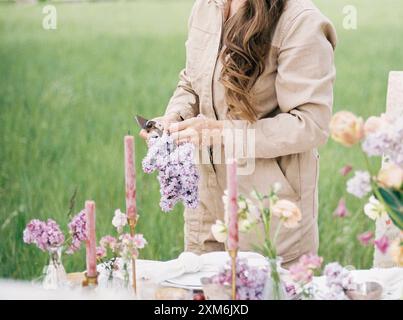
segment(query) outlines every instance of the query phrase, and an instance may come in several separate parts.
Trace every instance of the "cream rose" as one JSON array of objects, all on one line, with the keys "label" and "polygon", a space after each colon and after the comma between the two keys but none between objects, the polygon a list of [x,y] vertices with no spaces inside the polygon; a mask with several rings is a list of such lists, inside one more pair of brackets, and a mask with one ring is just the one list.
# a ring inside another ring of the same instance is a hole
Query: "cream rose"
[{"label": "cream rose", "polygon": [[299,222],[301,221],[302,217],[300,209],[292,202],[287,200],[278,200],[271,208],[271,213],[275,216],[279,217],[280,219],[284,221],[284,226],[287,228],[295,228],[297,227]]},{"label": "cream rose", "polygon": [[214,237],[218,242],[223,243],[227,240],[227,228],[223,221],[217,220],[215,224],[213,226],[212,224],[211,230]]},{"label": "cream rose", "polygon": [[396,165],[392,163],[389,163],[384,166],[384,168],[379,171],[377,179],[379,183],[385,187],[390,188],[400,189],[403,183],[403,169]]},{"label": "cream rose", "polygon": [[350,147],[357,143],[363,138],[364,134],[364,128],[363,119],[356,116],[352,113],[347,111],[342,111],[335,114],[331,120],[330,125],[330,129],[332,137],[334,140],[348,147]]}]

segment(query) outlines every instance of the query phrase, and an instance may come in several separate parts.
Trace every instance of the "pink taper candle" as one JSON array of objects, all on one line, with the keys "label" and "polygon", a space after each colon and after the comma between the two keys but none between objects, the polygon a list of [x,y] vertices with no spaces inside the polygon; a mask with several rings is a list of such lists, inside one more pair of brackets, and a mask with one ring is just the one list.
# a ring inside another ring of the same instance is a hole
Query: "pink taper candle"
[{"label": "pink taper candle", "polygon": [[125,154],[125,173],[126,195],[126,213],[129,220],[137,218],[136,201],[136,177],[134,161],[134,136],[124,136]]},{"label": "pink taper candle", "polygon": [[229,203],[228,204],[229,223],[228,246],[228,250],[237,250],[238,248],[239,237],[238,232],[238,215],[237,192],[237,165],[235,159],[230,159],[227,165],[227,177],[228,199]]},{"label": "pink taper candle", "polygon": [[95,201],[85,201],[85,208],[87,223],[87,230],[86,253],[87,275],[89,277],[96,277],[97,273],[96,266],[97,268],[96,251],[96,244],[95,221],[95,214],[96,216],[95,207]]}]

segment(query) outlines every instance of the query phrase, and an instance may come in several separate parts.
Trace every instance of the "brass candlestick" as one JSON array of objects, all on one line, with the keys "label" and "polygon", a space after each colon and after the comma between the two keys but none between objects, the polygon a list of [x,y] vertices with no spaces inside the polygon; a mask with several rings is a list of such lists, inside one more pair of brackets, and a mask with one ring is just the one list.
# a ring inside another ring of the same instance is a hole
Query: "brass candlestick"
[{"label": "brass candlestick", "polygon": [[83,281],[82,282],[82,287],[96,287],[98,284],[98,278],[99,272],[97,272],[96,276],[89,276],[88,277],[87,272],[85,272],[84,277],[85,277]]},{"label": "brass candlestick", "polygon": [[231,256],[232,268],[232,291],[231,289],[232,295],[232,300],[236,300],[236,266],[237,250],[235,249],[231,250],[229,250],[230,258]]},{"label": "brass candlestick", "polygon": [[[137,289],[136,270],[136,259],[132,257],[132,280],[133,278],[132,286],[135,294],[137,293]],[[128,221],[130,228],[130,234],[133,238],[135,234],[135,228],[137,223],[137,219],[136,218],[132,218],[128,220]]]}]

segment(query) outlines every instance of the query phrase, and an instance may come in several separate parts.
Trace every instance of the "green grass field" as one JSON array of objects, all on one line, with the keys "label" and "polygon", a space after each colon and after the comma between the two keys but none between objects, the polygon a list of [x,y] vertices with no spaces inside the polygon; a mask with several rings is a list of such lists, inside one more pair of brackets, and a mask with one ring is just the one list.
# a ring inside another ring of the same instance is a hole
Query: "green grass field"
[{"label": "green grass field", "polygon": [[[92,198],[97,202],[97,215],[98,237],[113,231],[110,223],[115,207],[124,210],[123,137],[128,131],[138,132],[132,118],[137,113],[150,117],[161,114],[176,84],[178,72],[184,64],[184,46],[187,18],[192,1],[147,1],[125,3],[57,4],[58,20],[57,30],[47,31],[42,28],[42,4],[32,6],[0,5],[0,277],[29,279],[39,275],[47,259],[46,254],[22,243],[22,232],[26,223],[33,218],[54,218],[66,229],[69,200],[74,190],[78,188],[76,211],[80,210],[85,200]],[[371,1],[361,0],[314,1],[332,19],[338,30],[337,66],[338,74],[336,89],[335,110],[349,109],[363,116],[381,113],[385,108],[387,80],[389,70],[403,69],[403,44],[401,37],[403,30],[403,5],[400,0]],[[373,224],[362,214],[361,205],[350,196],[346,196],[351,215],[343,220],[333,218],[332,213],[344,191],[345,180],[338,173],[339,168],[349,162],[357,168],[363,166],[360,154],[352,150],[347,150],[330,141],[321,151],[320,210],[321,251],[327,263],[335,260],[361,268],[371,267],[372,248],[361,248],[356,239],[356,234],[373,228]],[[178,206],[171,214],[164,214],[158,209],[159,188],[155,177],[143,174],[139,164],[146,151],[143,142],[137,139],[138,205],[141,217],[138,228],[151,243],[142,253],[142,258],[169,259],[176,257],[183,249],[183,225],[182,208]],[[358,8],[358,30],[349,31],[342,28],[343,7],[349,3]],[[64,260],[67,271],[84,270],[84,249],[77,254]]]}]

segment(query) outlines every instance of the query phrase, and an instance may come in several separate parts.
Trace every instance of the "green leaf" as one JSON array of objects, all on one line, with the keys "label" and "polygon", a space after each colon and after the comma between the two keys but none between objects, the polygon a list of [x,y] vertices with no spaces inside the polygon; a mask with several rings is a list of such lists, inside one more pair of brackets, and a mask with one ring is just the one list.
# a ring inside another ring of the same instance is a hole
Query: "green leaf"
[{"label": "green leaf", "polygon": [[382,195],[383,200],[387,205],[388,206],[387,210],[390,217],[394,224],[401,230],[403,230],[403,194],[401,191],[382,188],[380,186],[379,190],[381,197]]}]

